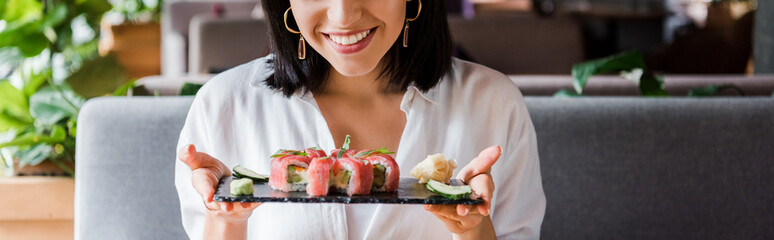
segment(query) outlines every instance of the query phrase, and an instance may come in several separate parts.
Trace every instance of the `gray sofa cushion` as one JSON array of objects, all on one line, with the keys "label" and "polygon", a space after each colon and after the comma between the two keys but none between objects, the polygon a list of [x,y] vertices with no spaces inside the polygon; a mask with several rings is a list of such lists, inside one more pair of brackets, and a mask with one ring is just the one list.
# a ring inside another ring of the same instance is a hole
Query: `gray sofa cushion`
[{"label": "gray sofa cushion", "polygon": [[193,97],[144,97],[122,98],[100,98],[87,102],[80,112],[77,136],[75,190],[75,239],[187,239],[181,223],[179,202],[174,184],[174,163],[176,156],[175,147]]},{"label": "gray sofa cushion", "polygon": [[[643,98],[587,98],[567,99],[527,97],[526,101],[537,133],[544,187],[548,202],[541,239],[774,239],[774,146],[774,98],[655,99]],[[192,99],[188,97],[130,98],[99,98],[88,102],[80,112],[77,145],[75,228],[76,239],[185,239],[173,177],[176,143]]]},{"label": "gray sofa cushion", "polygon": [[560,99],[535,97],[526,100],[537,133],[545,193],[548,203],[542,230],[542,239],[774,239],[774,139],[774,98],[715,99],[694,99],[680,98],[658,99],[636,98],[602,98]]}]

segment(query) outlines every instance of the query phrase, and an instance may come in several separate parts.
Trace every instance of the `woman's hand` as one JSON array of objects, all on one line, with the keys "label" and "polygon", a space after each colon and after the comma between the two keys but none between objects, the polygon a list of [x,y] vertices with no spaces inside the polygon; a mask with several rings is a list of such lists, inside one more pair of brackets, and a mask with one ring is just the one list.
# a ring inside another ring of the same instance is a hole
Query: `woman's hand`
[{"label": "woman's hand", "polygon": [[502,149],[498,146],[493,146],[484,150],[458,173],[457,178],[470,185],[474,192],[483,199],[483,204],[473,205],[425,205],[425,209],[433,214],[443,222],[448,230],[454,234],[455,239],[495,239],[496,237],[492,223],[489,217],[492,197],[495,187],[490,171],[495,162],[499,159]]},{"label": "woman's hand", "polygon": [[241,203],[219,202],[212,201],[214,194],[219,181],[222,177],[231,176],[231,170],[220,161],[203,152],[197,152],[194,145],[189,145],[179,150],[178,158],[192,169],[192,184],[197,193],[201,196],[205,206],[208,210],[207,217],[213,217],[230,222],[246,222],[254,209],[260,205],[260,203]]}]

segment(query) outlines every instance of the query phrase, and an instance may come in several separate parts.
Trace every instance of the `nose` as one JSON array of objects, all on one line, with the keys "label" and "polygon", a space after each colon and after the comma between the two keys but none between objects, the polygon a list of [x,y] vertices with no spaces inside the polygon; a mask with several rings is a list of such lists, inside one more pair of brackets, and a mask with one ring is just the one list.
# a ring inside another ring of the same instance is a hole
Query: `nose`
[{"label": "nose", "polygon": [[346,28],[350,27],[359,20],[362,16],[363,9],[360,4],[360,0],[332,0],[330,5],[328,9],[328,17],[331,22],[337,25],[342,28]]}]

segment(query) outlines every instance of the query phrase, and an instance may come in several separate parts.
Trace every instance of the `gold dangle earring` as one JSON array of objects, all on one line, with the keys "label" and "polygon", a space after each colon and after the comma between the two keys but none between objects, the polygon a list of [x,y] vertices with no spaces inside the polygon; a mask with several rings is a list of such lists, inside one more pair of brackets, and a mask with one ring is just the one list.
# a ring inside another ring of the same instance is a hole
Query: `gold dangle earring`
[{"label": "gold dangle earring", "polygon": [[299,29],[299,31],[297,31],[289,27],[287,21],[289,12],[291,11],[292,7],[290,7],[285,11],[284,16],[284,21],[286,29],[290,32],[295,34],[299,34],[300,36],[298,47],[298,59],[303,60],[306,58],[306,47],[305,40]]},{"label": "gold dangle earring", "polygon": [[[418,0],[418,7],[417,14],[412,18],[406,18],[404,27],[403,38],[403,47],[408,47],[409,24],[409,22],[416,20],[419,16],[421,12],[422,8],[422,5],[421,0]],[[407,0],[407,2],[411,1],[412,0]]]}]

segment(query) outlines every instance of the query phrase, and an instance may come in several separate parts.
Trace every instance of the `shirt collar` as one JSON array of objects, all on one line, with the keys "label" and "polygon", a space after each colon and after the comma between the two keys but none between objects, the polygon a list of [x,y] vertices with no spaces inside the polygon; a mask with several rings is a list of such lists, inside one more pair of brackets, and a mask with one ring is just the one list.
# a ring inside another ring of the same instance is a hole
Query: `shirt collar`
[{"label": "shirt collar", "polygon": [[439,82],[436,86],[430,89],[426,92],[423,92],[412,83],[408,88],[406,94],[409,94],[418,95],[423,99],[428,102],[434,105],[438,105],[438,88],[441,83]]}]

